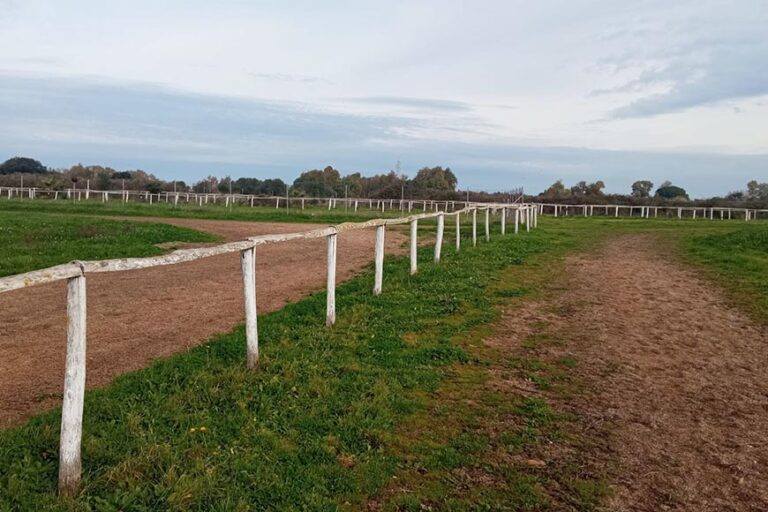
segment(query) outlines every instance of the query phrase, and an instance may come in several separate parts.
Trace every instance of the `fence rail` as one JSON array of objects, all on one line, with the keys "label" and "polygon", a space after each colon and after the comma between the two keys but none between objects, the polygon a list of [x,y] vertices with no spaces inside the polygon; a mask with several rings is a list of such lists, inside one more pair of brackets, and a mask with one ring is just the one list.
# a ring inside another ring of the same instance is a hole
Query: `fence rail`
[{"label": "fence rail", "polygon": [[194,204],[200,206],[211,204],[222,204],[227,207],[237,205],[253,207],[258,206],[273,206],[277,209],[282,208],[294,208],[305,209],[308,205],[325,206],[330,210],[342,207],[356,212],[360,209],[364,209],[380,211],[397,210],[410,213],[414,210],[452,212],[479,204],[524,204],[519,196],[509,203],[482,203],[477,201],[420,199],[411,198],[391,199],[381,199],[346,197],[312,197],[266,196],[234,193],[230,194],[186,192],[169,192],[151,193],[147,191],[115,190],[104,191],[86,188],[82,189],[71,188],[59,190],[30,187],[0,187],[0,199],[5,198],[41,199],[108,202],[113,201],[130,202],[178,204]]},{"label": "fence rail", "polygon": [[452,212],[440,211],[389,219],[380,218],[358,223],[348,222],[323,228],[300,232],[256,236],[211,247],[177,250],[165,255],[141,258],[128,258],[93,261],[77,261],[16,275],[0,278],[0,293],[63,280],[67,280],[67,338],[65,372],[60,439],[59,478],[59,494],[72,495],[78,491],[81,477],[81,447],[86,368],[86,275],[92,273],[126,271],[181,263],[239,251],[243,283],[246,342],[246,363],[249,368],[257,367],[259,351],[257,318],[256,275],[256,248],[261,245],[326,237],[327,241],[327,261],[326,326],[332,326],[336,320],[336,254],[338,233],[375,227],[374,281],[373,294],[380,295],[383,290],[383,272],[384,246],[386,227],[401,224],[410,224],[410,271],[413,275],[417,270],[418,222],[424,219],[437,219],[437,225],[433,262],[440,263],[447,216],[456,216],[456,249],[460,251],[460,216],[472,214],[472,244],[477,245],[477,212],[484,211],[485,240],[490,240],[490,214],[501,214],[501,233],[505,235],[507,215],[514,217],[514,233],[518,234],[521,223],[529,231],[537,226],[539,208],[532,204],[509,204],[503,203],[471,204]]},{"label": "fence rail", "polygon": [[[667,216],[671,214],[679,219],[688,217],[713,220],[717,217],[721,220],[736,218],[742,218],[747,221],[756,220],[761,217],[768,218],[768,209],[739,208],[729,207],[711,207],[662,205],[658,206],[648,205],[583,205],[548,203],[535,203],[539,214],[551,213],[555,217],[573,215],[581,215],[587,217],[596,215],[619,217],[623,215],[631,217],[636,216],[643,218],[657,217],[660,211]],[[635,215],[636,211],[640,215]]]}]

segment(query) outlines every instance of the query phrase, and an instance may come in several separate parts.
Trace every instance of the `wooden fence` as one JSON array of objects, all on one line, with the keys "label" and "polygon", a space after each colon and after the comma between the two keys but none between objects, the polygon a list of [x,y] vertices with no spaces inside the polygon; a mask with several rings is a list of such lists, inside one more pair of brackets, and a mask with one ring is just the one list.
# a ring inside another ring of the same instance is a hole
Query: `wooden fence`
[{"label": "wooden fence", "polygon": [[359,223],[346,223],[308,231],[280,234],[263,235],[210,247],[178,250],[162,256],[91,261],[78,261],[7,277],[0,278],[0,293],[46,283],[67,280],[67,315],[68,321],[65,372],[60,437],[59,476],[59,494],[72,495],[78,491],[81,475],[81,442],[86,370],[86,275],[93,273],[122,271],[177,264],[227,253],[240,252],[244,298],[246,345],[246,363],[248,368],[256,368],[259,354],[255,276],[256,248],[261,245],[326,237],[327,243],[327,303],[325,325],[332,326],[337,318],[335,302],[337,235],[346,231],[375,228],[374,282],[373,293],[379,296],[382,292],[385,231],[387,226],[410,223],[410,273],[417,273],[418,221],[435,218],[437,223],[433,262],[440,263],[444,237],[446,216],[455,216],[456,250],[461,249],[460,215],[472,215],[472,245],[477,245],[477,221],[478,211],[484,212],[484,233],[486,241],[490,239],[490,218],[492,213],[500,213],[500,234],[506,234],[507,216],[513,217],[514,233],[518,234],[521,224],[528,231],[537,226],[539,208],[530,204],[473,204],[449,213],[441,211],[391,219],[375,219]]},{"label": "wooden fence", "polygon": [[536,203],[539,214],[551,213],[554,217],[574,215],[589,217],[596,215],[618,217],[622,216],[646,218],[658,218],[660,212],[667,217],[671,216],[680,219],[686,218],[715,220],[716,218],[722,220],[737,218],[748,221],[763,218],[768,218],[768,209],[759,209],[724,207],[674,206],[616,205],[576,205],[545,203]]}]

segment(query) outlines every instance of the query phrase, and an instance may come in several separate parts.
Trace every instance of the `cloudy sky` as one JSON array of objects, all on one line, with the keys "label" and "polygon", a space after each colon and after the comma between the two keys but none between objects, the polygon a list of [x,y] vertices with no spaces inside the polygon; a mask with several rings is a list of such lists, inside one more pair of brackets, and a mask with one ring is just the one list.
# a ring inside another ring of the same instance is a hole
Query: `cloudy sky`
[{"label": "cloudy sky", "polygon": [[291,179],[303,170],[332,164],[343,172],[375,173],[393,169],[398,161],[406,174],[426,165],[451,166],[463,187],[505,190],[519,186],[538,192],[554,181],[605,180],[609,191],[625,191],[635,179],[671,180],[700,197],[743,188],[749,179],[768,180],[768,0],[672,0],[408,1],[126,1],[0,0],[0,160],[19,154],[38,158],[47,165],[102,164],[121,169],[142,168],[163,177],[193,181],[210,173]]}]

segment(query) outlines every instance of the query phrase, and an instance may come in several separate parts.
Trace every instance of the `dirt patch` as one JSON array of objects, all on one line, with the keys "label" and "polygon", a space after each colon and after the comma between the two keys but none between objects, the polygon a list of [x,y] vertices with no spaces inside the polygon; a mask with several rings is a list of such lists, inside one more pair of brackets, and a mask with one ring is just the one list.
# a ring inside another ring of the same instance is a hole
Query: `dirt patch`
[{"label": "dirt patch", "polygon": [[662,510],[717,511],[768,510],[768,442],[765,437],[768,430],[768,332],[728,305],[722,294],[694,273],[665,258],[657,240],[649,236],[629,235],[610,240],[599,253],[568,258],[565,293],[546,306],[549,312],[527,312],[546,321],[578,361],[577,375],[589,386],[569,404],[588,426],[602,425],[594,431],[610,432],[601,452],[594,454],[595,464],[609,464],[614,493],[606,505],[609,510],[657,511]]},{"label": "dirt patch", "polygon": [[[88,301],[88,327],[87,386],[91,388],[105,385],[118,375],[144,367],[154,359],[192,348],[216,334],[229,331],[244,318],[239,254],[229,254],[177,265],[125,272],[88,275],[87,279]],[[61,282],[0,295],[0,427],[13,424],[34,413],[60,404],[66,344],[66,284]],[[262,246],[257,249],[257,303],[260,313],[274,310],[325,287],[326,259],[325,239]],[[318,227],[314,225],[154,218],[129,218],[134,221],[162,222],[214,233],[229,241],[260,234],[289,232]],[[360,272],[373,258],[374,230],[340,233],[338,241],[337,279],[340,283]],[[395,231],[387,231],[386,253],[402,253],[405,236]]]}]

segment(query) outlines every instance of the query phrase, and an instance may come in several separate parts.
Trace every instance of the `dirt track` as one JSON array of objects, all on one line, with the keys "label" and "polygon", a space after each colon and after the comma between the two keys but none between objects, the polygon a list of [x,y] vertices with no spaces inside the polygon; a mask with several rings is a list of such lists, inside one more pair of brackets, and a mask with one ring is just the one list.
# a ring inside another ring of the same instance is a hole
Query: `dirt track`
[{"label": "dirt track", "polygon": [[[87,384],[89,388],[101,386],[120,374],[146,366],[151,360],[185,350],[202,342],[217,333],[228,331],[244,318],[239,254],[230,254],[178,265],[118,273],[95,274],[88,276],[88,331]],[[31,414],[60,404],[66,340],[66,285],[62,282],[0,294],[0,426],[15,423]],[[325,239],[262,246],[257,251],[257,300],[259,313],[275,310],[325,286]],[[249,235],[295,231],[317,226],[294,224],[275,224],[184,219],[153,219],[134,219],[164,222],[218,234],[228,240],[237,240]],[[374,231],[343,232],[338,239],[337,281],[349,279],[373,259]],[[389,230],[386,247],[387,253],[400,252],[405,236]]]},{"label": "dirt track", "polygon": [[599,254],[570,257],[567,268],[566,290],[557,301],[553,316],[550,303],[541,318],[551,323],[579,362],[579,372],[590,385],[585,397],[577,399],[573,409],[591,425],[609,425],[608,453],[595,455],[599,464],[611,462],[614,493],[607,503],[609,510],[685,510],[689,511],[768,510],[768,352],[768,332],[728,305],[719,291],[693,273],[661,255],[659,243],[651,237],[633,235],[612,239]]}]

